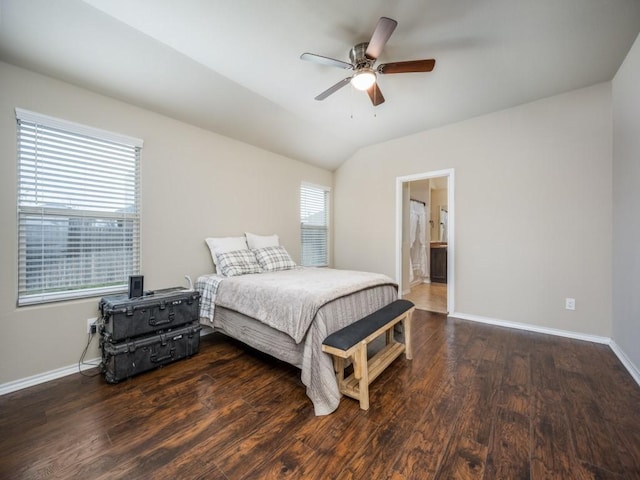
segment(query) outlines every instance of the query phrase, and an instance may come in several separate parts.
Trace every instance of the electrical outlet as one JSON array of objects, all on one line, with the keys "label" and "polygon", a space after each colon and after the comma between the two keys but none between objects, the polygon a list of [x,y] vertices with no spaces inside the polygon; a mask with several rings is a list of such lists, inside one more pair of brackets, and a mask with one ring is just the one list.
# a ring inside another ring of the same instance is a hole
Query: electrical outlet
[{"label": "electrical outlet", "polygon": [[88,318],[87,321],[87,334],[95,334],[97,330],[97,322],[98,318],[96,317],[92,317],[94,318]]},{"label": "electrical outlet", "polygon": [[568,310],[575,310],[576,308],[576,302],[574,298],[566,298],[565,301],[565,308]]}]

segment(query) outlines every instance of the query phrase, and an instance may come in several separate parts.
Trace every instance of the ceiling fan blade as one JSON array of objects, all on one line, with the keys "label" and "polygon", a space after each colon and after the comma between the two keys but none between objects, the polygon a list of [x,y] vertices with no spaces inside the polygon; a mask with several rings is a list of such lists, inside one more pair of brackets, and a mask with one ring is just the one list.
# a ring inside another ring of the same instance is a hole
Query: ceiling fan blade
[{"label": "ceiling fan blade", "polygon": [[351,78],[352,77],[347,77],[334,85],[317,96],[314,99],[319,101],[323,100],[340,89],[345,86],[350,82]]},{"label": "ceiling fan blade", "polygon": [[383,96],[381,91],[376,81],[367,91],[373,105],[377,106],[385,102],[384,96]]},{"label": "ceiling fan blade", "polygon": [[430,59],[426,60],[418,60],[388,63],[379,65],[376,71],[381,74],[410,73],[417,72],[429,72],[433,70],[436,62],[435,59]]},{"label": "ceiling fan blade", "polygon": [[323,56],[310,53],[304,53],[299,57],[303,60],[310,61],[316,63],[322,64],[328,66],[341,68],[346,69],[352,69],[353,67],[352,65],[346,62]]},{"label": "ceiling fan blade", "polygon": [[372,59],[377,59],[381,53],[383,49],[398,24],[395,20],[385,17],[381,17],[377,24],[365,53],[366,56]]}]

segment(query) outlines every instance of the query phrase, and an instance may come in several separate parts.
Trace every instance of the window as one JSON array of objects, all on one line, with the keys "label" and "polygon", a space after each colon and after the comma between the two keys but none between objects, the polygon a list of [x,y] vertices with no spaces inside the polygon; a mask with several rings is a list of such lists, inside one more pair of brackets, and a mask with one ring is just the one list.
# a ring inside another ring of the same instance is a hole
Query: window
[{"label": "window", "polygon": [[24,305],[105,294],[127,289],[129,275],[140,274],[139,161],[142,140],[87,127],[16,108],[18,165],[18,305]]},{"label": "window", "polygon": [[330,191],[327,187],[323,187],[307,184],[302,184],[300,191],[301,242],[302,251],[301,258],[301,264],[305,266],[328,266],[328,221],[329,195]]}]

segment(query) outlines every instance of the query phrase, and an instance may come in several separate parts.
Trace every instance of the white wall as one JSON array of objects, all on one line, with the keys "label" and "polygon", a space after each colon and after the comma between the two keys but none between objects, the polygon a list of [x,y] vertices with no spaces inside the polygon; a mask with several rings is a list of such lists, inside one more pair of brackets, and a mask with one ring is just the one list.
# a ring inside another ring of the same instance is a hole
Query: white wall
[{"label": "white wall", "polygon": [[[299,188],[301,180],[332,187],[332,173],[230,139],[106,97],[0,62],[0,247],[0,384],[72,365],[77,362],[86,340],[86,318],[97,316],[98,298],[31,307],[16,308],[16,125],[14,109],[17,107],[144,139],[141,168],[142,246],[142,272],[145,276],[145,288],[154,289],[184,284],[183,275],[197,276],[212,271],[213,267],[204,239],[208,236],[239,235],[246,231],[261,234],[278,233],[283,244],[297,261],[299,257]],[[86,357],[91,358],[99,355],[96,341]]]},{"label": "white wall", "polygon": [[640,38],[639,36],[613,80],[613,108],[614,142],[613,178],[613,338],[629,361],[633,363],[636,372],[640,375],[640,222],[639,217],[640,197]]},{"label": "white wall", "polygon": [[[335,172],[334,260],[337,267],[379,271],[395,277],[395,181],[397,177],[451,168],[455,169],[455,272],[456,312],[488,318],[605,337],[611,336],[612,159],[611,83],[598,85],[366,148],[356,154]],[[565,297],[576,298],[577,311],[564,310]]]}]

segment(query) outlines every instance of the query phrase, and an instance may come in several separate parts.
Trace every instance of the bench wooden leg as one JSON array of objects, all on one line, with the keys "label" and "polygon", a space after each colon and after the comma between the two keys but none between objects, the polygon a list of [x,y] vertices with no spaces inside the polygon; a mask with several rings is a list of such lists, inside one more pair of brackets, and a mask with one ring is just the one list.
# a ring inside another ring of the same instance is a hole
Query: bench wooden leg
[{"label": "bench wooden leg", "polygon": [[360,408],[364,410],[369,410],[369,381],[367,357],[367,344],[363,341],[357,349],[354,356],[354,372],[355,378],[359,380],[358,392],[359,396]]},{"label": "bench wooden leg", "polygon": [[402,320],[404,333],[405,355],[408,360],[412,360],[412,349],[411,332],[412,314],[414,310],[413,308],[408,311],[404,319]]},{"label": "bench wooden leg", "polygon": [[336,373],[336,376],[339,387],[341,388],[344,382],[344,358],[333,355],[333,359],[334,369]]}]

